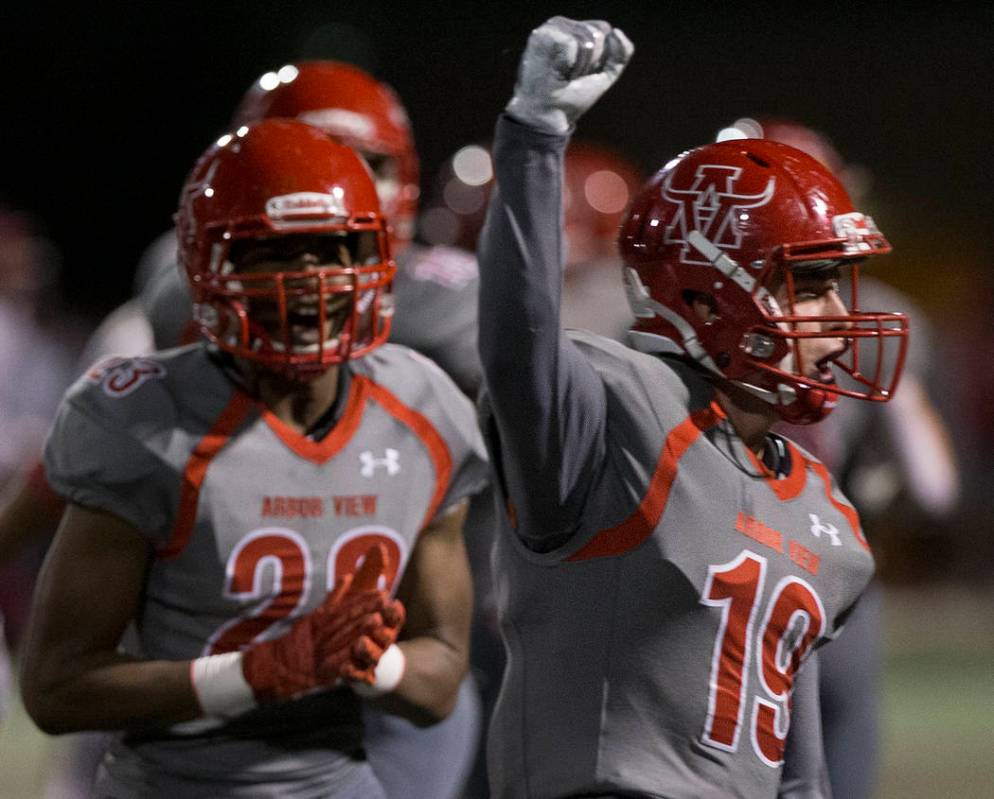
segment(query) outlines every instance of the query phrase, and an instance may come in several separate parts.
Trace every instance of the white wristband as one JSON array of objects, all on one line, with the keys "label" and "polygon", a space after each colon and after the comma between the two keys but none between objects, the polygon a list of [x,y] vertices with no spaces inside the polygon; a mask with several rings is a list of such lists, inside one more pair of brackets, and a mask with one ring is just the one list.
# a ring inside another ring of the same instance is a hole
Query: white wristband
[{"label": "white wristband", "polygon": [[374,698],[393,691],[401,681],[406,667],[406,658],[400,647],[392,643],[383,653],[374,671],[374,681],[372,685],[364,682],[352,682],[351,687],[356,694],[365,698]]},{"label": "white wristband", "polygon": [[191,661],[190,678],[196,695],[205,715],[224,718],[235,716],[257,707],[252,689],[244,677],[242,670],[242,660],[243,656],[241,652],[231,652],[222,654],[202,657]]}]

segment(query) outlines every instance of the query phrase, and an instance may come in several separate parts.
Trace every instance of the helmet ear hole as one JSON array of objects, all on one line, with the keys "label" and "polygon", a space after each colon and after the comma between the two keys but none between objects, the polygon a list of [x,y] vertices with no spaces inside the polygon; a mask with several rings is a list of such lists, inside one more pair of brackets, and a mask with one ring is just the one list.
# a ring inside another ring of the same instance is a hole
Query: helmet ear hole
[{"label": "helmet ear hole", "polygon": [[684,290],[682,293],[683,300],[702,322],[708,324],[714,321],[719,317],[716,299],[712,295],[702,292],[690,290]]}]

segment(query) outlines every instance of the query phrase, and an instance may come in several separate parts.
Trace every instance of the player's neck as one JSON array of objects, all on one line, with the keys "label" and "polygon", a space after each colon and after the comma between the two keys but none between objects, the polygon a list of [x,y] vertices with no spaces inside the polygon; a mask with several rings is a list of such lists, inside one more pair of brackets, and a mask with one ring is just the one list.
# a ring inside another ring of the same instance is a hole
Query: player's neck
[{"label": "player's neck", "polygon": [[777,418],[770,404],[733,384],[727,383],[716,387],[716,400],[727,416],[736,433],[746,446],[761,458],[764,451],[767,435]]},{"label": "player's neck", "polygon": [[303,435],[330,409],[337,397],[339,389],[339,366],[331,366],[318,377],[305,381],[295,380],[279,373],[261,369],[252,369],[247,373],[243,370],[250,392],[281,421]]}]

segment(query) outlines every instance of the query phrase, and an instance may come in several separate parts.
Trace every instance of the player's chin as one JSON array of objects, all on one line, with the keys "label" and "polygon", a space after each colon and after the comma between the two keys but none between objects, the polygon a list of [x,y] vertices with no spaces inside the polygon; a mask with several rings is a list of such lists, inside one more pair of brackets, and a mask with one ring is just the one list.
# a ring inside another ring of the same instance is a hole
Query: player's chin
[{"label": "player's chin", "polygon": [[824,386],[834,386],[836,383],[836,377],[834,371],[831,366],[820,366],[807,371],[805,375],[806,378],[814,383]]}]

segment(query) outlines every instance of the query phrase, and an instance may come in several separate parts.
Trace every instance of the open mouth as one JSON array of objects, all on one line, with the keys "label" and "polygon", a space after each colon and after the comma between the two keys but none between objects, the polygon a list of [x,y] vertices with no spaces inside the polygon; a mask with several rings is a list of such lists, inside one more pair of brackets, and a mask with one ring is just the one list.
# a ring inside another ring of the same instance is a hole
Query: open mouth
[{"label": "open mouth", "polygon": [[349,318],[351,295],[339,295],[325,298],[325,322],[321,324],[317,296],[296,298],[287,309],[284,324],[276,308],[267,308],[265,313],[256,313],[258,323],[266,332],[275,351],[285,352],[289,343],[290,351],[296,353],[311,353],[330,348],[337,348],[340,335]]},{"label": "open mouth", "polygon": [[834,365],[838,358],[842,356],[849,348],[848,344],[843,344],[816,361],[807,376],[821,383],[832,384],[836,382],[834,370]]},{"label": "open mouth", "polygon": [[[327,322],[322,331],[313,325],[303,326],[291,324],[289,328],[290,334],[289,338],[290,352],[299,354],[319,352],[322,348],[327,349],[336,349],[339,344],[339,336],[344,325]],[[286,351],[284,340],[282,336],[273,336],[270,341],[273,349],[279,352]]]},{"label": "open mouth", "polygon": [[835,375],[830,365],[826,365],[824,366],[820,366],[815,370],[814,374],[810,374],[809,377],[823,384],[835,384]]}]

